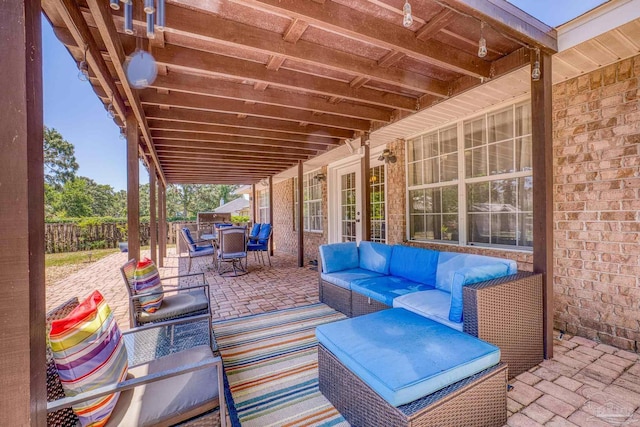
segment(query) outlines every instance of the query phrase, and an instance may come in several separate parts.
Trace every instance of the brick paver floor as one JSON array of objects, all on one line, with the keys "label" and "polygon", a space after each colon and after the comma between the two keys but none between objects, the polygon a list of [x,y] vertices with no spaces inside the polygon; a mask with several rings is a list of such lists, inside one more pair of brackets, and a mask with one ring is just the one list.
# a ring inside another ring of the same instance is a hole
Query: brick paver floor
[{"label": "brick paver floor", "polygon": [[[640,426],[640,355],[579,337],[561,336],[556,330],[554,346],[555,357],[520,375],[511,381],[512,387],[507,395],[508,426],[564,426],[593,427],[606,426],[621,427]],[[221,277],[214,271],[210,258],[193,259],[192,272],[204,272],[210,286],[214,320],[232,318],[318,302],[317,272],[307,267],[301,268],[296,267],[296,257],[279,253],[272,257],[273,267],[262,266],[249,256],[249,274],[237,277]],[[118,253],[95,262],[65,279],[47,288],[47,308],[49,309],[74,296],[82,298],[95,289],[100,289],[112,308],[119,324],[124,330],[129,326],[127,296],[119,268],[127,259],[127,254]],[[165,277],[186,273],[187,259],[178,257],[171,249],[160,274]]]}]

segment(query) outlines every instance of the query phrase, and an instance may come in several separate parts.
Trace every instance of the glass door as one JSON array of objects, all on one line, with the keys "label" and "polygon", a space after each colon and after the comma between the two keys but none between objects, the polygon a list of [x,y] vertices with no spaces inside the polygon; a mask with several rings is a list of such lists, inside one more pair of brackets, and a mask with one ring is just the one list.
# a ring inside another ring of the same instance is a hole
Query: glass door
[{"label": "glass door", "polygon": [[358,167],[350,167],[339,171],[338,176],[339,194],[340,192],[339,205],[340,214],[338,227],[339,241],[344,242],[354,241],[359,242],[361,239],[361,209],[359,185],[360,173]]}]

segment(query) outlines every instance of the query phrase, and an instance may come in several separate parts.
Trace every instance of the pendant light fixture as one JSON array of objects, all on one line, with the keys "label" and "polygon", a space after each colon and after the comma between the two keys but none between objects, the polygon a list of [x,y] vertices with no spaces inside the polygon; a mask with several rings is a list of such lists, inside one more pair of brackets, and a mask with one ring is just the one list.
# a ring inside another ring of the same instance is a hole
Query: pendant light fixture
[{"label": "pendant light fixture", "polygon": [[125,3],[124,14],[124,32],[129,35],[133,35],[134,34],[133,23],[133,6],[131,2],[127,3]]},{"label": "pendant light fixture", "polygon": [[154,23],[154,14],[152,13],[146,15],[146,33],[148,38],[151,39],[155,38]]},{"label": "pendant light fixture", "polygon": [[533,81],[539,81],[541,77],[540,62],[540,52],[539,48],[535,48],[535,50],[536,58],[532,68],[531,77]]},{"label": "pendant light fixture", "polygon": [[155,12],[154,1],[155,0],[144,0],[144,12],[148,15],[152,14]]},{"label": "pendant light fixture", "polygon": [[486,40],[484,37],[484,22],[481,22],[481,33],[479,41],[478,53],[478,57],[483,58],[487,55],[487,49]]},{"label": "pendant light fixture", "polygon": [[85,46],[83,58],[83,59],[79,64],[78,68],[79,70],[78,75],[78,79],[81,81],[89,81],[89,69],[88,64],[86,60],[86,55],[88,46],[86,44]]},{"label": "pendant light fixture", "polygon": [[160,31],[164,31],[165,23],[165,0],[158,0],[157,2],[156,15],[156,28]]},{"label": "pendant light fixture", "polygon": [[110,7],[114,10],[120,10],[120,1],[118,0],[110,0]]},{"label": "pendant light fixture", "polygon": [[405,0],[405,3],[403,9],[403,26],[406,28],[410,28],[413,23],[413,19],[411,5],[410,5],[408,0]]}]

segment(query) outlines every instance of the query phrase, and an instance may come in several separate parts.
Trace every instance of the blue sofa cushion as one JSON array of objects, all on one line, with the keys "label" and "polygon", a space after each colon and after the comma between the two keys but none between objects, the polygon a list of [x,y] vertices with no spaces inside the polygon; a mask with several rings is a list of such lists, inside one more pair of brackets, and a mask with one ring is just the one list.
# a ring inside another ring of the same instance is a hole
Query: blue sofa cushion
[{"label": "blue sofa cushion", "polygon": [[363,279],[367,279],[381,277],[381,274],[358,268],[345,270],[331,273],[321,273],[321,279],[340,287],[350,290],[352,282]]},{"label": "blue sofa cushion", "polygon": [[436,281],[436,272],[439,252],[431,250],[399,245],[393,245],[390,267],[390,274],[394,276],[401,277],[416,282],[433,286]]},{"label": "blue sofa cushion", "polygon": [[508,275],[509,270],[506,264],[502,263],[494,263],[481,266],[467,267],[461,269],[454,273],[451,294],[451,305],[449,315],[449,319],[453,322],[463,322],[463,286],[476,283],[501,277]]},{"label": "blue sofa cushion", "polygon": [[436,321],[459,331],[463,331],[463,322],[453,322],[449,320],[449,316],[451,299],[451,293],[436,289],[432,289],[418,292],[415,292],[397,297],[393,301],[393,308],[402,308]]},{"label": "blue sofa cushion", "polygon": [[366,315],[318,326],[316,332],[317,339],[349,369],[392,405],[397,406],[411,402],[497,364],[500,359],[500,348],[399,307]]},{"label": "blue sofa cushion", "polygon": [[453,278],[454,274],[462,269],[469,267],[482,266],[495,263],[505,265],[507,269],[507,275],[517,273],[517,265],[515,261],[494,257],[480,255],[449,252],[440,252],[438,259],[437,272],[436,271],[435,287],[448,292],[452,291]]},{"label": "blue sofa cushion", "polygon": [[[381,277],[357,280],[351,283],[352,290],[389,306],[393,306],[394,299],[399,296],[429,289],[433,289],[433,286],[411,281],[400,277],[390,276],[383,276]],[[447,315],[449,305],[447,303]]]},{"label": "blue sofa cushion", "polygon": [[369,270],[386,275],[389,275],[389,267],[392,251],[392,246],[375,242],[361,241],[358,249],[359,255],[359,267],[363,269]]},{"label": "blue sofa cushion", "polygon": [[322,263],[322,272],[327,273],[332,273],[338,271],[359,268],[358,248],[356,242],[346,242],[344,243],[338,243],[323,245],[319,246],[319,251]]}]

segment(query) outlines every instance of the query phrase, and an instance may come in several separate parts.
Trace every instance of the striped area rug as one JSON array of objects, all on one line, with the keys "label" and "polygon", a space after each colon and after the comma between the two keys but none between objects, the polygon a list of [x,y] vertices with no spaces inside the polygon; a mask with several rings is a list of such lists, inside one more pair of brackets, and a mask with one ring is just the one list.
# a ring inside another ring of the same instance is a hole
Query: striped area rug
[{"label": "striped area rug", "polygon": [[318,384],[316,326],[345,318],[345,316],[323,304],[315,304],[308,306],[213,323],[214,331],[223,360],[225,373],[228,381],[227,390],[230,417],[234,426],[261,427],[273,426],[284,427],[315,426],[349,426],[340,414],[319,391]]}]

